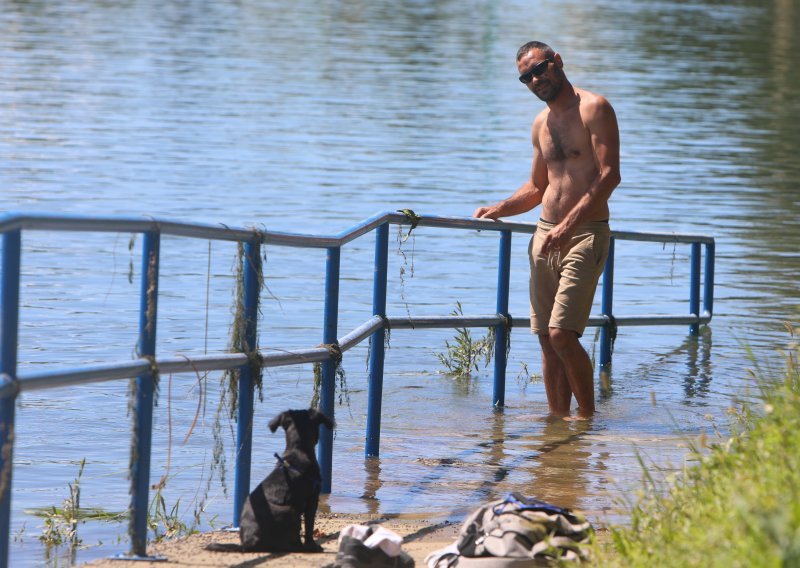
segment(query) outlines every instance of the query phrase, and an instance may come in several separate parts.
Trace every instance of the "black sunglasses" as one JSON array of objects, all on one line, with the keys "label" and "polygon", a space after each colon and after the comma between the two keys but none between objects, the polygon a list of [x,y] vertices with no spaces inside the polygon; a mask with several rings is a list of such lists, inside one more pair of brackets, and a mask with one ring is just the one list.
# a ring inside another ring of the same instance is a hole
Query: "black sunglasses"
[{"label": "black sunglasses", "polygon": [[524,84],[529,84],[532,80],[535,75],[537,77],[543,75],[547,71],[549,63],[553,60],[552,56],[542,61],[537,64],[525,73],[519,76],[519,80]]}]

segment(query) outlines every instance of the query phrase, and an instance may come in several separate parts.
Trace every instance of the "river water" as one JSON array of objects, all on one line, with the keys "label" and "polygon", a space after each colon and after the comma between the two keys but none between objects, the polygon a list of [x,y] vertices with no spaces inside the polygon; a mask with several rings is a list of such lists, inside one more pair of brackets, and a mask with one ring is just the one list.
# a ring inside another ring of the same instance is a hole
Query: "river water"
[{"label": "river water", "polygon": [[[774,352],[791,341],[782,323],[797,318],[800,263],[800,127],[800,6],[793,0],[685,1],[350,1],[198,0],[125,2],[1,1],[0,7],[0,210],[138,216],[317,234],[334,234],[377,212],[408,207],[424,215],[469,216],[476,207],[505,197],[521,183],[530,168],[530,122],[543,105],[517,82],[516,47],[531,39],[545,40],[563,55],[566,73],[576,85],[604,94],[617,109],[622,141],[622,182],[610,202],[614,229],[713,235],[717,248],[714,320],[693,339],[683,326],[620,328],[610,379],[598,383],[598,416],[590,425],[548,424],[536,342],[523,328],[512,333],[505,412],[491,412],[491,365],[466,382],[447,377],[438,359],[453,331],[395,330],[387,351],[381,459],[365,461],[366,345],[352,349],[343,359],[349,398],[337,406],[332,493],[320,506],[328,512],[456,515],[512,489],[588,512],[595,523],[625,521],[623,503],[642,478],[640,458],[652,469],[682,467],[687,439],[728,427],[727,408],[752,394],[751,355],[781,365]],[[130,359],[136,342],[140,240],[127,235],[24,233],[20,374],[45,368]],[[24,394],[19,401],[14,460],[12,566],[39,566],[69,562],[38,542],[45,522],[34,511],[62,503],[84,457],[80,505],[118,512],[127,508],[129,438],[127,384],[123,382]],[[221,421],[227,456],[224,485],[216,471],[209,485],[219,376],[162,376],[155,422],[153,484],[165,475],[164,502],[189,524],[200,509],[201,529],[231,522],[231,436],[227,421]],[[460,302],[465,314],[493,313],[497,241],[495,234],[418,228],[407,241],[392,241],[389,314],[446,315]],[[235,246],[168,237],[163,243],[157,350],[161,356],[226,350],[234,285]],[[321,342],[324,251],[267,247],[260,333],[261,349],[309,348]],[[688,247],[619,242],[614,311],[620,315],[688,313]],[[264,426],[280,410],[309,404],[313,371],[307,366],[268,370],[256,415],[253,480],[270,470],[283,441]],[[371,315],[372,237],[343,248],[340,337]],[[128,551],[125,523],[89,521],[80,526],[79,562]],[[527,315],[527,242],[519,236],[513,242],[511,315]],[[594,352],[597,336],[589,329],[583,343]],[[536,211],[518,219],[534,222]]]}]

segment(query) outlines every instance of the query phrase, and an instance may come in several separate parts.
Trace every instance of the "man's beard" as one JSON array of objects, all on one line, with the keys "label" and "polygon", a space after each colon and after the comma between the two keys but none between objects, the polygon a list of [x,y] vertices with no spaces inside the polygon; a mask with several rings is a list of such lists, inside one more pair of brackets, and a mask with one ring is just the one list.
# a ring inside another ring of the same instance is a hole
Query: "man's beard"
[{"label": "man's beard", "polygon": [[544,102],[549,102],[555,99],[559,94],[563,86],[563,77],[558,77],[557,79],[548,83],[546,87],[539,90],[533,90],[534,94]]}]

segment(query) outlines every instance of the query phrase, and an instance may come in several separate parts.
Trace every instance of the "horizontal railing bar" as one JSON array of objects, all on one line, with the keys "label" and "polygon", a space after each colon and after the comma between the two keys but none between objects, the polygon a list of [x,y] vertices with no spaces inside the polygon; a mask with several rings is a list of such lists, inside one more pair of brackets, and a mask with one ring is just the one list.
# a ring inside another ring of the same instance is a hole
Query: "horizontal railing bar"
[{"label": "horizontal railing bar", "polygon": [[619,317],[614,316],[617,327],[664,325],[705,324],[711,322],[711,317],[707,312],[700,316],[694,315],[676,316],[660,315]]},{"label": "horizontal railing bar", "polygon": [[471,327],[486,327],[499,324],[504,320],[498,314],[493,315],[475,316],[429,316],[407,317],[386,317],[390,329],[415,329]]},{"label": "horizontal railing bar", "polygon": [[[77,385],[87,383],[133,378],[150,369],[151,365],[148,360],[139,360],[68,369],[55,372],[23,373],[18,377],[20,391],[29,391]],[[186,372],[219,371],[238,367],[248,362],[248,356],[240,352],[220,355],[188,357],[188,356],[167,358],[155,361],[158,371],[163,374]],[[332,354],[326,349],[321,347],[262,355],[262,366],[268,367],[328,360]],[[0,383],[0,392],[6,387],[5,383]]]},{"label": "horizontal railing bar", "polygon": [[340,244],[345,244],[356,239],[361,236],[368,233],[384,223],[388,222],[401,223],[405,216],[389,212],[383,212],[377,214],[346,230],[338,234],[336,237]]},{"label": "horizontal railing bar", "polygon": [[167,220],[120,217],[87,217],[39,214],[31,215],[21,215],[13,214],[0,217],[0,233],[16,229],[70,231],[81,232],[141,233],[154,231],[167,235],[231,241],[246,241],[252,239],[256,233],[251,229],[234,229],[222,226],[181,223]]},{"label": "horizontal railing bar", "polygon": [[623,231],[611,230],[612,236],[618,240],[665,243],[683,243],[687,244],[696,243],[710,244],[714,243],[714,238],[705,236],[674,233],[643,233],[628,231]]},{"label": "horizontal railing bar", "polygon": [[281,246],[303,248],[329,248],[341,246],[342,240],[336,237],[324,236],[317,236],[278,232],[266,232],[262,234],[261,243],[276,246]]},{"label": "horizontal railing bar", "polygon": [[[536,231],[537,223],[509,222],[510,221],[469,218],[462,218],[431,216],[421,215],[418,225],[420,226],[442,228],[451,228],[471,230],[508,231],[532,234]],[[403,214],[392,216],[392,220],[396,223],[408,224],[408,218]]]},{"label": "horizontal railing bar", "polygon": [[[536,231],[537,223],[527,223],[468,218],[458,218],[421,215],[418,225],[431,227],[502,231],[509,230],[515,232],[531,234]],[[705,236],[675,233],[641,233],[629,231],[622,231],[612,230],[611,235],[620,240],[672,243],[684,243],[689,244],[697,242],[708,244],[714,243],[714,238]],[[404,214],[391,214],[391,222],[408,224],[409,220]]]},{"label": "horizontal railing bar", "polygon": [[243,242],[254,239],[258,233],[255,229],[246,229],[186,224],[169,221],[164,222],[160,221],[156,221],[153,229],[158,230],[161,234],[182,237],[207,239],[229,241],[234,242]]},{"label": "horizontal railing bar", "polygon": [[[108,364],[49,372],[49,371],[29,375],[22,373],[19,377],[21,391],[27,391],[77,385],[87,383],[132,378],[150,369],[150,361],[142,360]],[[162,374],[166,374],[182,372],[222,370],[238,367],[247,362],[247,356],[240,353],[193,357],[185,356],[162,359],[156,361],[157,371]]]},{"label": "horizontal railing bar", "polygon": [[[674,316],[670,315],[660,315],[656,314],[637,316],[614,316],[614,322],[617,327],[643,326],[656,325],[676,325],[705,324],[711,322],[711,315],[707,312],[699,316],[691,314]],[[603,316],[591,317],[588,324],[589,327],[599,327],[605,325],[609,322],[609,318]]]},{"label": "horizontal railing bar", "polygon": [[[618,327],[661,325],[705,324],[711,322],[711,316],[707,311],[700,316],[690,314],[677,316],[662,315],[626,316],[614,316],[614,322]],[[598,316],[590,317],[586,327],[600,327],[609,324],[609,318],[602,316]],[[530,317],[512,317],[512,327],[530,328]]]},{"label": "horizontal railing bar", "polygon": [[235,368],[245,364],[248,360],[247,355],[242,353],[229,353],[220,355],[186,356],[175,357],[157,360],[157,367],[160,374],[166,374],[186,372],[196,372],[225,370]]},{"label": "horizontal railing bar", "polygon": [[[129,232],[139,233],[155,231],[164,235],[241,242],[257,238],[265,244],[306,248],[327,248],[341,246],[369,232],[386,221],[395,224],[412,224],[411,217],[395,212],[384,212],[375,215],[360,223],[334,236],[318,236],[296,233],[184,223],[153,218],[107,217],[90,217],[44,214],[7,214],[0,217],[0,233],[18,229],[125,233]],[[418,221],[418,226],[475,230],[508,231],[532,234],[536,229],[536,224],[468,218],[445,217],[421,215]],[[706,236],[671,233],[642,233],[614,230],[611,235],[620,240],[671,243],[713,243],[714,239]]]},{"label": "horizontal railing bar", "polygon": [[278,353],[271,353],[264,355],[262,352],[262,367],[273,367],[328,361],[332,356],[331,351],[324,347],[315,347],[306,349],[288,350]]},{"label": "horizontal railing bar", "polygon": [[379,316],[374,316],[346,335],[339,340],[339,345],[342,352],[345,352],[360,343],[374,333],[384,327],[384,320]]},{"label": "horizontal railing bar", "polygon": [[146,360],[137,360],[120,363],[105,364],[55,371],[46,371],[28,375],[22,372],[18,376],[20,391],[23,392],[70,386],[96,382],[101,382],[135,377],[148,371],[152,365]]},{"label": "horizontal railing bar", "polygon": [[[0,382],[0,397],[8,390],[18,387],[21,392],[132,378],[150,370],[150,361],[138,360],[61,370],[19,374],[17,386],[7,375]],[[359,344],[373,333],[384,327],[395,329],[450,329],[462,327],[487,327],[500,324],[505,320],[499,314],[475,316],[454,315],[446,316],[388,317],[373,316],[339,340],[339,347],[344,352]],[[242,353],[230,353],[220,355],[180,356],[156,360],[156,368],[160,374],[227,370],[247,364],[248,356]],[[260,352],[262,367],[275,367],[327,361],[333,356],[332,351],[322,346],[318,347],[274,352]],[[706,324],[712,319],[708,311],[700,315],[671,316],[667,315],[621,316],[613,318],[617,327],[660,325]],[[512,327],[530,327],[530,317],[511,317]],[[589,318],[588,327],[599,327],[607,324],[609,319],[603,316]]]}]

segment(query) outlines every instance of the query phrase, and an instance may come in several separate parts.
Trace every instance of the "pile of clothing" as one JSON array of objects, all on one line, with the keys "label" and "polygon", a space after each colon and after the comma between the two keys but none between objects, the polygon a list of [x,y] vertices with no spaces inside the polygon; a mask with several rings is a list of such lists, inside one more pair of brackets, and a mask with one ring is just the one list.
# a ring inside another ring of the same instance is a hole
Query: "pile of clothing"
[{"label": "pile of clothing", "polygon": [[555,561],[582,561],[590,559],[588,545],[593,531],[590,523],[579,513],[559,507],[513,492],[503,499],[491,502],[474,511],[463,523],[456,542],[429,555],[426,559],[427,568],[467,568],[471,567],[498,568],[548,565]]}]

